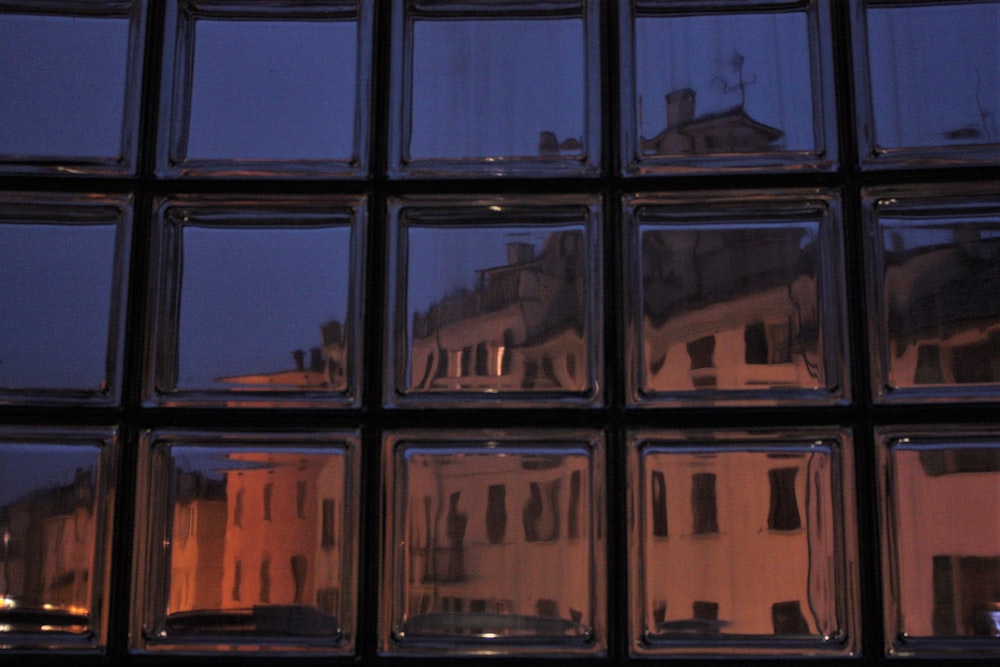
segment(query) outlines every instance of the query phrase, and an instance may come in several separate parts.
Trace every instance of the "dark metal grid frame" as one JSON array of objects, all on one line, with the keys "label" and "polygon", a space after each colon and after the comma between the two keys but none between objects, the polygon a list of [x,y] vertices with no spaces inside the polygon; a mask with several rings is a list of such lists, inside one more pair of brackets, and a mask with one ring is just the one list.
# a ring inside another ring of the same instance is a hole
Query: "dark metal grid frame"
[{"label": "dark metal grid frame", "polygon": [[[106,656],[0,652],[0,665],[339,665],[482,664],[483,659],[412,659],[379,657],[376,638],[380,550],[379,520],[381,437],[386,430],[440,425],[443,419],[453,428],[525,426],[604,429],[607,438],[608,558],[608,655],[581,660],[590,665],[648,665],[659,661],[629,659],[627,621],[626,430],[652,428],[748,428],[760,423],[785,426],[837,426],[851,429],[854,439],[861,591],[862,658],[823,659],[829,665],[928,664],[922,659],[885,658],[881,592],[875,426],[998,423],[995,406],[959,403],[918,406],[872,404],[868,375],[861,195],[864,186],[978,181],[1000,183],[1000,166],[863,172],[859,167],[855,125],[850,17],[855,4],[831,0],[840,168],[831,173],[620,177],[618,2],[606,0],[601,8],[602,160],[600,176],[568,179],[390,179],[386,176],[391,22],[389,2],[376,1],[372,78],[370,179],[353,181],[302,179],[277,182],[224,179],[159,179],[154,176],[165,16],[164,0],[148,0],[137,176],[129,177],[12,176],[2,186],[9,191],[133,193],[135,198],[122,404],[116,408],[0,406],[0,423],[27,426],[118,425],[120,438],[110,597],[110,631]],[[180,656],[128,654],[132,541],[138,450],[142,432],[153,428],[228,429],[358,429],[362,434],[362,492],[357,656],[344,658],[279,658],[256,655]],[[621,199],[626,193],[650,191],[708,191],[733,188],[825,187],[840,190],[843,204],[848,305],[848,326],[853,402],[847,406],[744,408],[625,409],[624,372],[624,313],[618,295],[623,288]],[[386,200],[400,194],[600,193],[604,202],[605,334],[606,404],[597,409],[495,410],[403,410],[381,408],[382,304],[386,295]],[[163,409],[141,407],[141,377],[146,313],[151,305],[146,293],[154,199],[164,195],[210,193],[249,194],[365,194],[369,197],[363,363],[364,383],[363,407],[348,411]],[[661,664],[745,664],[746,658],[662,659]],[[525,660],[499,658],[487,660],[492,665],[523,665]],[[968,664],[993,664],[994,657],[961,660]],[[564,660],[531,659],[530,663],[566,664]],[[790,659],[783,664],[807,664],[816,660]]]}]

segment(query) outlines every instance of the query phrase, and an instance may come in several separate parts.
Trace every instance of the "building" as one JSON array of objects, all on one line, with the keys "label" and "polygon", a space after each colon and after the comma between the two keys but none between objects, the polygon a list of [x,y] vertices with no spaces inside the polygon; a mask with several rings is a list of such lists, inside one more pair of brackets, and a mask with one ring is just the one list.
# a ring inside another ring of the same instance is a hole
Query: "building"
[{"label": "building", "polygon": [[667,120],[665,129],[652,138],[640,137],[641,153],[648,155],[671,155],[754,152],[771,150],[776,142],[784,136],[782,131],[759,122],[750,117],[741,105],[719,113],[695,116],[696,92],[689,88],[682,88],[666,94]]}]

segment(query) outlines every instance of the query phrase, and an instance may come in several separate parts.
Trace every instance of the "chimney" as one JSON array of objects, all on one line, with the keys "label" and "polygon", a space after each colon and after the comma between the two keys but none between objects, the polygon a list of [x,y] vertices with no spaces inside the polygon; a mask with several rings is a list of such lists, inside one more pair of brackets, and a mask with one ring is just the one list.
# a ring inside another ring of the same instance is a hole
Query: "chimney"
[{"label": "chimney", "polygon": [[515,265],[529,262],[533,259],[534,253],[534,247],[532,243],[518,242],[508,242],[506,245],[508,265]]},{"label": "chimney", "polygon": [[694,120],[695,110],[695,91],[689,88],[682,88],[671,92],[666,95],[667,120],[667,130]]},{"label": "chimney", "polygon": [[295,349],[292,353],[295,362],[295,366],[296,370],[300,371],[304,370],[304,351],[300,349]]}]

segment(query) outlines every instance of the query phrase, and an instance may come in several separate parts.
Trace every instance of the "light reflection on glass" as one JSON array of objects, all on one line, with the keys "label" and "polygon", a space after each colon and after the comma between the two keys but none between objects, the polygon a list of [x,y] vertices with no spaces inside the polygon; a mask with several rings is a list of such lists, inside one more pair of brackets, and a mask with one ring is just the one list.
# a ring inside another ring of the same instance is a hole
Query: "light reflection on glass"
[{"label": "light reflection on glass", "polygon": [[1000,382],[1000,217],[990,214],[977,215],[971,213],[954,217],[931,215],[922,217],[896,216],[889,208],[881,218],[882,266],[878,281],[884,291],[885,314],[882,350],[887,366],[889,390],[935,389],[968,387],[970,391]]},{"label": "light reflection on glass", "polygon": [[405,392],[584,392],[591,388],[588,333],[591,303],[587,290],[590,256],[583,226],[509,227],[422,227],[412,226],[407,232],[406,310],[409,314],[408,373],[401,381]]},{"label": "light reflection on glass", "polygon": [[596,544],[600,541],[591,454],[587,447],[532,443],[526,446],[503,442],[485,443],[403,442],[396,447],[392,551],[394,572],[390,581],[391,643],[403,647],[420,647],[441,652],[472,651],[501,652],[527,646],[542,650],[569,647],[585,648],[601,642],[598,631]]},{"label": "light reflection on glass", "polygon": [[837,446],[832,440],[784,447],[679,447],[651,442],[639,442],[635,497],[639,513],[636,528],[638,592],[641,602],[636,627],[646,651],[723,651],[752,643],[762,652],[842,650],[853,641],[847,601],[848,590],[842,568],[848,542],[840,531],[844,495]]},{"label": "light reflection on glass", "polygon": [[644,225],[640,230],[642,317],[641,392],[647,394],[721,390],[762,393],[781,389],[820,390],[829,384],[823,347],[822,248],[819,222],[763,223]]},{"label": "light reflection on glass", "polygon": [[[168,483],[160,482],[147,519],[153,523],[150,548],[166,588],[154,591],[160,578],[151,574],[146,583],[152,603],[142,628],[147,647],[155,650],[187,646],[209,651],[249,644],[259,649],[277,641],[332,651],[351,643],[353,607],[353,525],[355,509],[347,448],[334,446],[304,448],[293,443],[276,442],[273,450],[229,445],[157,445]],[[156,516],[158,511],[166,511],[165,521]]]},{"label": "light reflection on glass", "polygon": [[996,620],[1000,605],[1000,524],[995,520],[1000,510],[1000,447],[995,436],[963,436],[958,433],[944,437],[890,438],[887,463],[891,491],[888,500],[889,519],[887,529],[891,551],[890,567],[897,585],[888,591],[890,641],[894,651],[905,652],[926,640],[1000,638]]},{"label": "light reflection on glass", "polygon": [[[100,446],[25,443],[1,443],[0,448],[0,604],[0,624],[6,633],[63,633],[86,636],[98,631],[99,623],[95,609],[101,602],[95,598],[95,582],[101,581],[99,558],[99,534],[98,495],[103,492],[99,478]],[[7,642],[0,636],[0,645]]]}]

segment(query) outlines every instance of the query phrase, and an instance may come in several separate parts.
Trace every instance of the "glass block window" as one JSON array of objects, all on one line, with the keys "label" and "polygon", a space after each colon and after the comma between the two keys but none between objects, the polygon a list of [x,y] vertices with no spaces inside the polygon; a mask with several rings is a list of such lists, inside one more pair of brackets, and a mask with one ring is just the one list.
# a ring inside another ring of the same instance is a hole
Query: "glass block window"
[{"label": "glass block window", "polygon": [[1000,71],[1000,50],[996,38],[1000,7],[988,2],[923,3],[869,2],[856,13],[855,56],[861,67],[857,78],[859,137],[863,165],[867,167],[987,163],[997,161],[1000,135],[995,114],[1000,102],[996,81]]},{"label": "glass block window", "polygon": [[630,633],[637,656],[756,652],[773,655],[816,655],[854,652],[859,642],[854,569],[854,502],[850,437],[834,430],[819,435],[790,430],[769,432],[638,432],[630,435],[630,506],[636,520],[630,524],[630,559],[632,604]]},{"label": "glass block window", "polygon": [[816,3],[790,2],[680,2],[646,0],[620,3],[623,65],[622,74],[622,165],[626,173],[669,173],[726,169],[746,171],[793,169],[829,169],[837,164],[837,144],[832,125],[833,95],[826,82],[832,81],[832,51],[829,39],[829,8]]},{"label": "glass block window", "polygon": [[0,171],[7,173],[88,174],[135,174],[137,167],[139,109],[145,33],[146,2],[131,0],[66,0],[47,2],[17,0],[0,5],[0,97],[5,100],[0,117]]},{"label": "glass block window", "polygon": [[597,667],[695,660],[708,664],[763,660],[914,664],[944,655],[991,666],[1000,654],[992,457],[998,431],[1000,178],[997,3],[967,0],[0,0],[0,490],[0,662],[131,667],[152,663],[373,666],[523,664],[581,659]]},{"label": "glass block window", "polygon": [[890,576],[885,587],[886,650],[892,655],[995,655],[998,618],[995,590],[1000,577],[1000,530],[991,517],[1000,503],[998,480],[1000,461],[997,433],[991,427],[910,427],[890,427],[879,431],[879,454],[883,472],[882,507],[885,527],[883,558]]},{"label": "glass block window", "polygon": [[[502,432],[444,432],[391,432],[386,439],[386,533],[380,647],[385,654],[467,653],[559,655],[596,653],[604,650],[604,536],[601,434],[595,433]],[[554,572],[550,565],[554,560],[565,565]]]},{"label": "glass block window", "polygon": [[276,200],[268,199],[172,198],[159,203],[157,250],[159,305],[152,322],[146,400],[153,404],[214,404],[256,406],[265,404],[351,406],[358,398],[358,346],[361,232],[366,208],[361,198]]},{"label": "glass block window", "polygon": [[248,649],[283,652],[335,653],[349,651],[354,641],[357,496],[356,436],[348,433],[268,434],[163,431],[145,434],[141,471],[142,495],[136,534],[136,550],[137,586],[131,638],[137,650],[155,652],[180,650],[206,652]]},{"label": "glass block window", "polygon": [[831,193],[776,192],[758,205],[748,202],[754,193],[729,192],[717,194],[708,205],[696,195],[641,194],[627,198],[625,214],[631,227],[625,266],[630,267],[628,298],[630,340],[628,344],[630,399],[639,404],[689,404],[731,401],[741,403],[834,402],[848,394],[844,338],[843,279],[841,269],[839,205]]},{"label": "glass block window", "polygon": [[133,207],[129,197],[110,195],[78,196],[50,193],[3,193],[0,197],[0,297],[4,313],[0,321],[0,400],[23,404],[115,404],[120,400],[126,287],[129,263],[128,253]]},{"label": "glass block window", "polygon": [[113,486],[119,453],[119,439],[115,429],[84,427],[6,427],[0,428],[0,547],[0,617],[4,649],[38,649],[77,653],[103,651],[107,649],[109,622],[109,574],[114,506]]},{"label": "glass block window", "polygon": [[391,202],[393,259],[388,283],[397,291],[392,305],[386,384],[388,403],[497,406],[521,403],[594,403],[599,396],[601,340],[600,211],[595,199],[565,197],[531,198],[436,199],[411,197]]},{"label": "glass block window", "polygon": [[876,316],[871,323],[873,388],[877,401],[944,401],[957,396],[984,401],[995,398],[1000,377],[1000,308],[995,287],[1000,283],[1000,203],[991,186],[941,186],[873,189],[865,192],[866,211],[871,237],[871,310]]}]

